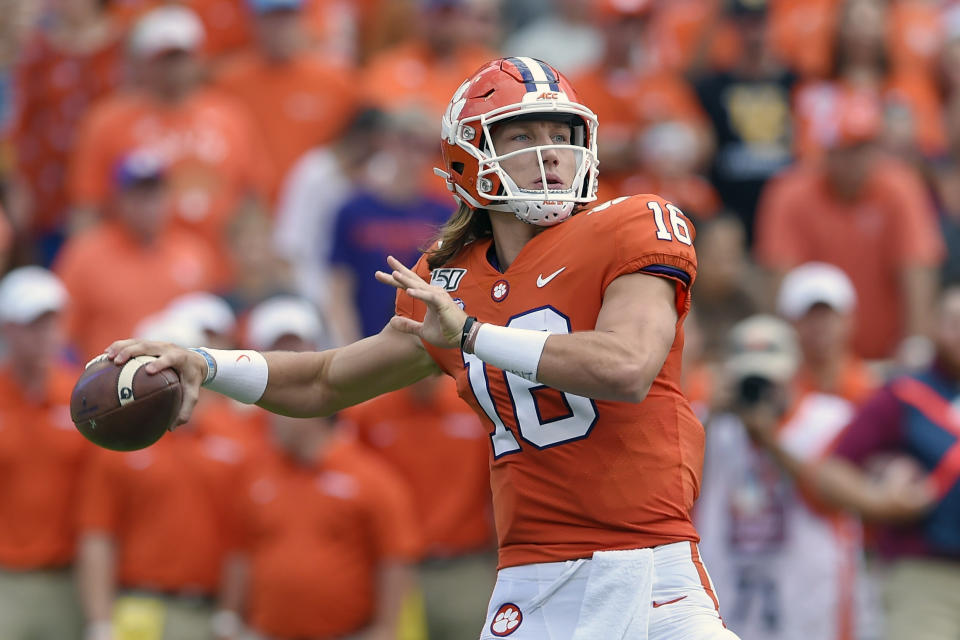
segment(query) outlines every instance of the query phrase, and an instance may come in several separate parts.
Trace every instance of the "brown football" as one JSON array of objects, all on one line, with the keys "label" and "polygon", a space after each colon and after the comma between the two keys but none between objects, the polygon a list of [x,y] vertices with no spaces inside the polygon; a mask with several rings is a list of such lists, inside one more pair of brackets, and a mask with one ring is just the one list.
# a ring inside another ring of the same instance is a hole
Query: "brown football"
[{"label": "brown football", "polygon": [[151,376],[142,367],[157,358],[153,356],[136,356],[119,367],[104,355],[90,362],[76,383],[72,392],[70,406],[72,419],[80,432],[90,441],[104,448],[119,451],[129,451],[144,448],[154,443],[174,424],[181,405],[182,391],[178,376],[172,369],[165,369]]}]

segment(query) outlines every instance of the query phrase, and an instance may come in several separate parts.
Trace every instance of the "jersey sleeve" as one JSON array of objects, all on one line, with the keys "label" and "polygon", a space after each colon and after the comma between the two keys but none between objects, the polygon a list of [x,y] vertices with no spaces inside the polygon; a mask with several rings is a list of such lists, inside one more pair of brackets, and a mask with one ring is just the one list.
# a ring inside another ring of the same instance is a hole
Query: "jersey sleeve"
[{"label": "jersey sleeve", "polygon": [[678,312],[683,313],[689,308],[690,290],[697,274],[697,261],[693,243],[695,232],[693,225],[678,207],[658,196],[652,195],[638,195],[629,198],[616,207],[611,207],[607,215],[611,220],[603,225],[605,234],[609,236],[600,246],[613,246],[612,257],[602,285],[603,291],[619,276],[632,273],[641,273],[669,279],[677,284],[677,302]]}]

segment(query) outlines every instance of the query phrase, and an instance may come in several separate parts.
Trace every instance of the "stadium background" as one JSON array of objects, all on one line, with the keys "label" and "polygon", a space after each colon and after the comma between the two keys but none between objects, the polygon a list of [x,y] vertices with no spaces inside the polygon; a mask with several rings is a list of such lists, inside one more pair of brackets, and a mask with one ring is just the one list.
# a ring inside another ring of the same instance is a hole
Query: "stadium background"
[{"label": "stadium background", "polygon": [[[114,339],[136,335],[268,348],[289,334],[305,340],[301,347],[331,346],[377,332],[391,314],[393,295],[371,278],[388,252],[410,263],[454,206],[436,177],[439,116],[459,83],[486,60],[502,55],[542,57],[566,74],[600,120],[601,201],[633,193],[657,192],[678,205],[696,223],[700,266],[687,333],[686,391],[704,419],[723,405],[725,343],[730,326],[754,313],[778,313],[777,294],[782,274],[803,261],[818,260],[843,267],[857,291],[848,357],[864,362],[876,381],[929,360],[932,307],[940,289],[960,278],[960,3],[944,0],[189,0],[4,0],[0,28],[0,273],[33,264],[53,270],[69,291],[58,367],[78,367]],[[426,575],[456,558],[469,558],[487,581],[492,540],[484,481],[485,436],[441,382],[341,416],[340,436],[365,447],[404,479],[398,521],[411,521],[408,541],[389,526],[371,564],[401,559]],[[110,529],[101,494],[111,490],[106,455],[81,446],[76,468],[50,486],[80,486],[95,497],[77,498],[80,513],[56,521],[69,552],[31,558],[0,525],[0,573],[70,568],[78,535]],[[197,419],[209,430],[251,452],[276,447],[265,417],[214,406]],[[154,533],[127,545],[164,545],[165,534],[191,538],[188,516],[144,510],[131,517],[158,520]],[[197,290],[215,293],[230,309],[197,313],[212,324],[171,311],[170,302]],[[176,575],[162,589],[132,568],[118,588],[182,596]],[[305,557],[334,572],[338,559],[301,549],[277,560],[289,564]],[[0,486],[3,519],[13,522],[24,497]],[[257,305],[281,295],[288,306],[252,317]],[[258,606],[282,618],[286,604],[267,601]],[[184,478],[167,478],[187,494],[192,489]],[[174,4],[190,12],[150,13]],[[447,464],[421,465],[418,453]],[[232,546],[214,534],[204,544]]]}]

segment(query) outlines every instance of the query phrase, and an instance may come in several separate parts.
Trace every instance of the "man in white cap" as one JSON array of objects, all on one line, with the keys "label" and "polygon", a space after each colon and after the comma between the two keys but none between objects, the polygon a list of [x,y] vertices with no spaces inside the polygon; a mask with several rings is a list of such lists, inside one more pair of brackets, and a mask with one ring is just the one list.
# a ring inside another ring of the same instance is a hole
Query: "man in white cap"
[{"label": "man in white cap", "polygon": [[802,358],[794,383],[799,394],[814,391],[836,394],[857,405],[879,385],[877,378],[854,352],[852,342],[857,295],[852,283],[844,271],[835,265],[821,262],[810,262],[796,267],[787,273],[780,286],[777,299],[777,309],[780,315],[794,325]]},{"label": "man in white cap", "polygon": [[[858,580],[863,565],[860,522],[835,510],[827,512],[809,501],[768,452],[755,444],[743,422],[761,417],[768,421],[781,445],[803,460],[817,459],[853,414],[853,404],[838,396],[799,388],[794,381],[802,356],[796,334],[787,321],[760,314],[741,321],[730,331],[725,369],[732,388],[730,408],[712,417],[707,426],[705,481],[697,506],[697,524],[702,533],[701,551],[719,591],[725,594],[723,619],[742,640],[800,640],[813,637],[823,640],[857,637],[876,616]],[[786,279],[787,295],[780,298],[790,312],[812,313],[819,301],[813,291],[830,294],[829,289],[807,288],[819,271],[815,267]]]},{"label": "man in white cap", "polygon": [[0,281],[0,337],[4,359],[0,360],[0,485],[0,601],[0,638],[7,640],[30,640],[36,638],[79,639],[82,619],[72,576],[75,548],[75,530],[72,511],[74,491],[83,459],[91,449],[71,423],[69,408],[70,394],[77,372],[61,359],[65,345],[59,316],[69,300],[65,288],[52,273],[37,266],[17,268]]}]

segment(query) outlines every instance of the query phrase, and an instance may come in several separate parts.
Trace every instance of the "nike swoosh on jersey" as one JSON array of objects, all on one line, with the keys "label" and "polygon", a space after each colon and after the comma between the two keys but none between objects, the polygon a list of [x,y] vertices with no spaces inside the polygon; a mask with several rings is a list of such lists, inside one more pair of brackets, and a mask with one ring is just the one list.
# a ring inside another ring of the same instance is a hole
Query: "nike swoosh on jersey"
[{"label": "nike swoosh on jersey", "polygon": [[672,604],[682,600],[689,596],[685,595],[668,601],[658,602],[654,601],[652,604],[654,608],[658,608],[662,606]]},{"label": "nike swoosh on jersey", "polygon": [[541,288],[547,284],[553,279],[566,269],[565,265],[545,278],[540,274],[538,274],[537,283],[537,287]]}]

